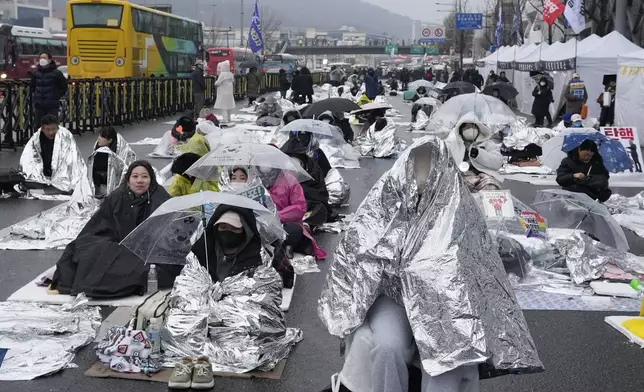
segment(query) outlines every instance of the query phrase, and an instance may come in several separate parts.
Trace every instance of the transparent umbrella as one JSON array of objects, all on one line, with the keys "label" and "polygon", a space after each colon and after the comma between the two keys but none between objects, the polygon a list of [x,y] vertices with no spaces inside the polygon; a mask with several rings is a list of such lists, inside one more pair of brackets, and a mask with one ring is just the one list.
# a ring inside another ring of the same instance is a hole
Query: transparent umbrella
[{"label": "transparent umbrella", "polygon": [[434,86],[435,85],[431,82],[426,80],[420,79],[422,80],[417,80],[408,84],[408,90],[415,90],[419,88],[420,87],[424,87],[429,88]]},{"label": "transparent umbrella", "polygon": [[545,218],[549,227],[557,228],[576,229],[582,230],[600,241],[621,251],[628,251],[629,246],[622,228],[618,222],[613,218],[605,206],[595,201],[585,194],[581,193],[575,193],[558,189],[538,190],[533,203],[533,207],[541,216]]},{"label": "transparent umbrella", "polygon": [[289,123],[279,130],[281,132],[305,132],[317,134],[324,136],[331,137],[333,136],[332,126],[325,122],[317,120],[307,119],[298,119]]},{"label": "transparent umbrella", "polygon": [[513,127],[517,125],[517,118],[513,111],[505,104],[500,100],[494,97],[478,93],[473,93],[455,96],[451,98],[442,105],[433,115],[429,125],[431,128],[445,132],[451,131],[463,115],[470,112],[474,112],[482,123],[494,129],[496,124],[500,126],[509,125]]},{"label": "transparent umbrella", "polygon": [[193,244],[198,238],[201,230],[206,226],[205,217],[203,206],[207,204],[222,205],[228,205],[253,210],[257,218],[258,230],[267,244],[286,237],[278,218],[263,206],[255,201],[245,197],[234,194],[206,191],[189,195],[172,198],[163,204],[121,241],[121,245],[129,249],[145,263],[166,264],[185,264],[185,259]]},{"label": "transparent umbrella", "polygon": [[303,182],[312,179],[308,173],[299,165],[294,163],[290,157],[275,147],[267,144],[245,143],[228,144],[218,145],[192,165],[185,173],[191,176],[203,179],[214,179],[218,178],[222,167],[235,167],[240,166],[244,167],[253,166],[260,168],[266,168],[277,169],[281,171],[287,171],[293,175],[298,181]]}]

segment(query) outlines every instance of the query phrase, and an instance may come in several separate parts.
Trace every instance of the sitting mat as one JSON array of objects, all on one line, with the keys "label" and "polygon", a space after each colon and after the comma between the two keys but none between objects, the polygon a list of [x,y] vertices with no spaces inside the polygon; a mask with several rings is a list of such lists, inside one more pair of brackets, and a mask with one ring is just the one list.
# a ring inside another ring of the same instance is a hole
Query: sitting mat
[{"label": "sitting mat", "polygon": [[[99,378],[112,378],[133,380],[150,381],[167,383],[173,371],[173,368],[165,368],[150,377],[142,373],[126,373],[113,371],[106,365],[99,361],[90,367],[84,374],[85,376]],[[283,359],[276,365],[274,369],[268,372],[255,371],[251,372],[243,373],[217,372],[213,373],[215,377],[226,377],[247,379],[256,378],[275,380],[280,380],[286,364],[286,359]]]}]

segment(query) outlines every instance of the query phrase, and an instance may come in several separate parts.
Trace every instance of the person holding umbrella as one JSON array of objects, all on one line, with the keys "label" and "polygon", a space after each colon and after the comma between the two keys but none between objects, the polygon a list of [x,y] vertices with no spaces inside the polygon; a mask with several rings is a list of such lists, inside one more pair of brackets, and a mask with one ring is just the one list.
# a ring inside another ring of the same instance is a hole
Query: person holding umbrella
[{"label": "person holding umbrella", "polygon": [[564,190],[579,193],[584,193],[593,199],[603,203],[608,200],[613,193],[609,188],[609,173],[603,162],[603,159],[598,150],[597,144],[594,141],[586,139],[578,147],[568,152],[567,157],[562,160],[557,172],[556,181]]},{"label": "person holding umbrella", "polygon": [[535,117],[534,127],[540,127],[544,125],[544,116],[547,120],[549,129],[553,126],[553,121],[549,109],[550,104],[554,102],[553,94],[546,77],[542,77],[532,93],[534,99],[532,107],[532,113]]}]

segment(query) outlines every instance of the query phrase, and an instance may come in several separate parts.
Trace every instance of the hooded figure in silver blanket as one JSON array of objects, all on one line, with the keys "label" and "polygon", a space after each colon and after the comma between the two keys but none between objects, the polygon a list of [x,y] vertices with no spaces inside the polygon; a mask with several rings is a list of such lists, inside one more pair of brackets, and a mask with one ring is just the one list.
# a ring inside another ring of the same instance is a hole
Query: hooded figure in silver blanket
[{"label": "hooded figure in silver blanket", "polygon": [[[119,186],[130,164],[136,160],[136,155],[124,138],[111,127],[107,127],[100,130],[98,140],[95,144],[93,153],[88,160],[88,173],[93,194],[107,195]],[[108,154],[107,159],[96,155],[99,154]],[[104,184],[98,184],[103,181],[107,182]],[[100,187],[105,189],[96,189]],[[96,165],[97,160],[100,162]]]},{"label": "hooded figure in silver blanket", "polygon": [[[55,134],[53,142],[53,148],[51,152],[50,165],[45,165],[43,158],[43,149],[41,146],[41,133],[44,131],[40,128],[28,141],[20,157],[20,168],[25,177],[26,182],[38,183],[47,186],[51,186],[65,193],[71,193],[80,179],[86,175],[87,169],[85,162],[76,144],[72,133],[64,127],[58,125]],[[51,175],[45,175],[45,166],[51,171]],[[48,125],[43,126],[54,126],[54,124]],[[49,141],[49,138],[44,138]]]},{"label": "hooded figure in silver blanket", "polygon": [[448,147],[457,165],[467,163],[468,169],[463,172],[464,180],[471,192],[477,192],[481,190],[500,190],[503,179],[498,171],[503,165],[505,159],[500,152],[500,146],[491,140],[492,134],[489,128],[482,123],[474,112],[470,112],[463,115],[445,140]]},{"label": "hooded figure in silver blanket", "polygon": [[372,156],[375,158],[385,158],[393,156],[403,149],[401,142],[396,135],[396,126],[393,120],[384,116],[370,126],[365,136],[359,139],[360,149],[361,156]]},{"label": "hooded figure in silver blanket", "polygon": [[423,369],[423,391],[456,390],[467,383],[477,391],[479,373],[484,378],[507,374],[542,371],[543,367],[494,243],[487,230],[484,218],[464,183],[444,142],[429,136],[419,140],[406,151],[372,188],[361,204],[337,249],[332,266],[319,302],[318,313],[331,334],[347,340],[347,356],[339,380],[353,392],[407,392],[407,367],[418,357],[417,365]]}]

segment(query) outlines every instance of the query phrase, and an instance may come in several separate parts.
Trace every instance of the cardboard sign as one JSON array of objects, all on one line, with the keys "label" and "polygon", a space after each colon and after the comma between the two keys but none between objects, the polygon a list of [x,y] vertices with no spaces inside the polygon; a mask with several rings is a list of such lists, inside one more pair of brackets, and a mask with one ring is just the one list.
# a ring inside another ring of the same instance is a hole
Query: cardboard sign
[{"label": "cardboard sign", "polygon": [[641,164],[642,154],[637,128],[633,127],[602,127],[599,131],[608,138],[620,141],[628,154],[631,161],[631,168],[635,168],[635,159],[637,159],[637,163]]},{"label": "cardboard sign", "polygon": [[480,191],[482,201],[485,214],[488,219],[507,219],[515,217],[514,208],[511,194],[509,190],[502,190],[498,191]]},{"label": "cardboard sign", "polygon": [[520,212],[519,220],[524,230],[527,237],[547,238],[547,228],[545,219],[542,216],[535,212],[527,211]]}]

